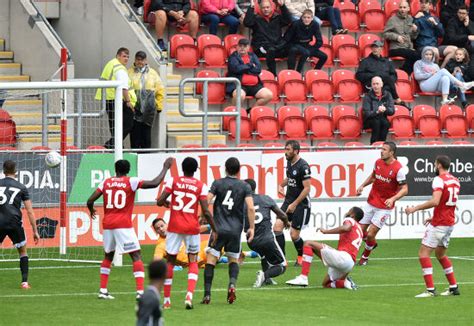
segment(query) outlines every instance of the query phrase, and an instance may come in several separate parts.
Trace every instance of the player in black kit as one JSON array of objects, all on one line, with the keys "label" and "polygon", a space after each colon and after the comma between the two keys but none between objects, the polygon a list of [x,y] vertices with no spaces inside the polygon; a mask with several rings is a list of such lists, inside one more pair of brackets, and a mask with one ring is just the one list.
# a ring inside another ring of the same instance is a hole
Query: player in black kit
[{"label": "player in black kit", "polygon": [[[287,160],[286,177],[280,185],[278,189],[279,193],[285,196],[285,199],[281,209],[285,211],[291,224],[290,235],[296,249],[298,256],[295,266],[301,266],[303,246],[304,242],[300,235],[301,229],[309,223],[311,208],[311,204],[309,196],[310,188],[310,168],[307,162],[299,156],[300,148],[300,144],[294,140],[288,140],[285,145],[285,156]],[[285,241],[283,233],[283,226],[278,220],[274,227],[276,238],[282,250],[285,254]],[[286,195],[284,191],[285,185],[287,188]]]},{"label": "player in black kit", "polygon": [[224,249],[226,255],[229,259],[229,281],[227,301],[230,305],[236,300],[235,288],[239,270],[238,260],[240,256],[241,248],[241,235],[244,224],[244,204],[247,204],[247,213],[249,224],[249,228],[247,232],[247,238],[248,242],[252,242],[254,235],[254,225],[255,213],[251,189],[248,184],[238,179],[237,176],[240,170],[240,163],[237,158],[231,157],[225,162],[226,176],[227,177],[214,181],[208,195],[208,203],[215,197],[213,209],[214,223],[218,235],[216,240],[211,232],[209,242],[209,248],[207,252],[207,261],[204,272],[204,282],[205,288],[204,297],[201,303],[206,304],[210,304],[211,290],[215,266],[220,256],[221,249]]},{"label": "player in black kit", "polygon": [[15,179],[16,171],[16,164],[13,160],[8,160],[3,163],[3,171],[5,178],[0,180],[0,244],[8,236],[18,251],[20,258],[20,267],[22,278],[21,289],[29,289],[31,288],[28,282],[28,257],[26,247],[26,238],[22,222],[21,204],[23,201],[33,232],[33,238],[36,245],[39,240],[39,236],[36,225],[32,204],[27,188]]},{"label": "player in black kit", "polygon": [[261,195],[255,194],[256,182],[252,179],[248,179],[244,181],[249,184],[252,190],[252,195],[254,203],[255,213],[255,232],[253,241],[249,243],[250,249],[258,253],[261,259],[262,270],[258,271],[254,287],[258,288],[265,284],[273,284],[272,278],[280,275],[284,273],[286,268],[286,262],[285,257],[275,238],[272,226],[271,212],[273,211],[282,222],[287,229],[290,225],[286,213],[281,210],[273,199],[266,195]]}]

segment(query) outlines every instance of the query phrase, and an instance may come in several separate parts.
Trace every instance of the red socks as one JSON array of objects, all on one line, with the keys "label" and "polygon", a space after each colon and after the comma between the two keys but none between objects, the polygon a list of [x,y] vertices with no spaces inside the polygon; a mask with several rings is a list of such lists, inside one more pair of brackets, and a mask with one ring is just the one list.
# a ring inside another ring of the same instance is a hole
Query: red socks
[{"label": "red socks", "polygon": [[169,300],[170,296],[172,283],[173,279],[173,273],[174,265],[167,263],[167,274],[163,289],[164,298]]},{"label": "red socks", "polygon": [[187,294],[192,296],[195,290],[196,285],[198,278],[198,273],[199,271],[197,262],[191,262],[189,263],[188,272],[188,283]]},{"label": "red socks", "polygon": [[433,273],[432,263],[430,257],[420,257],[419,260],[421,265],[426,286],[427,290],[434,290]]},{"label": "red socks", "polygon": [[100,269],[100,287],[101,289],[105,289],[107,288],[108,280],[111,268],[112,261],[105,259],[102,262]]},{"label": "red socks", "polygon": [[302,270],[301,274],[307,277],[310,271],[310,267],[312,262],[314,253],[313,252],[312,248],[308,246],[304,246],[303,249],[302,269]]},{"label": "red socks", "polygon": [[143,293],[144,289],[144,276],[145,278],[144,266],[143,262],[140,260],[133,262],[133,272],[136,282],[136,290],[142,293]]},{"label": "red socks", "polygon": [[453,268],[451,263],[448,257],[447,256],[443,256],[439,261],[443,268],[447,279],[450,285],[450,289],[451,288],[457,287],[456,279],[455,278]]},{"label": "red socks", "polygon": [[365,249],[362,256],[363,259],[367,260],[371,253],[371,252],[374,248],[377,242],[374,240],[372,241],[368,240],[365,245]]}]

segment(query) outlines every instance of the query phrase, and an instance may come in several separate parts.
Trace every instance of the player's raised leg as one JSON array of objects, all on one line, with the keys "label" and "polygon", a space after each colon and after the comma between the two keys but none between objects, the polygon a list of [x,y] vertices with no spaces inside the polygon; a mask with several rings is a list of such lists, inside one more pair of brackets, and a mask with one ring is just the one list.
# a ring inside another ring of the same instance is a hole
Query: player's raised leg
[{"label": "player's raised leg", "polygon": [[301,286],[308,286],[308,277],[314,254],[315,252],[318,257],[322,257],[320,251],[324,246],[324,244],[314,241],[305,241],[303,247],[302,266],[302,270],[300,275],[293,279],[286,282],[286,284],[290,285]]},{"label": "player's raised leg", "polygon": [[371,224],[368,229],[367,234],[367,236],[365,244],[365,249],[359,261],[358,265],[362,266],[367,265],[368,260],[370,255],[372,252],[377,246],[376,236],[380,230],[380,228],[373,224]]}]

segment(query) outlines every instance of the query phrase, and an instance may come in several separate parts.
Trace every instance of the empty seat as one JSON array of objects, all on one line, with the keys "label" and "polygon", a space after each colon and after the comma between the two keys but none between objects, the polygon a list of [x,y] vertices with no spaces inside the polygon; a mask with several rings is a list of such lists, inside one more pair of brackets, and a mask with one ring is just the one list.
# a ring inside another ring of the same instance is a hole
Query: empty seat
[{"label": "empty seat", "polygon": [[315,139],[328,140],[334,138],[334,128],[333,121],[325,107],[315,105],[309,107],[305,109],[305,118],[311,135],[311,139]]},{"label": "empty seat", "polygon": [[279,82],[281,96],[284,98],[284,102],[290,104],[307,103],[306,86],[304,82],[300,73],[294,70],[281,70],[278,75],[278,84]]},{"label": "empty seat", "polygon": [[222,44],[221,40],[218,36],[211,34],[204,34],[199,36],[197,41],[200,54],[206,68],[223,68],[227,67],[226,63],[226,59],[228,55],[226,50]]},{"label": "empty seat", "polygon": [[334,60],[338,62],[340,67],[357,67],[359,64],[359,48],[353,36],[348,34],[346,35],[337,35],[333,36],[332,41],[332,46],[335,58]]},{"label": "empty seat", "polygon": [[388,19],[393,15],[397,13],[399,9],[399,7],[401,0],[389,0],[384,2],[384,7],[385,14],[387,18]]},{"label": "empty seat", "polygon": [[[225,84],[221,83],[209,82],[208,85],[208,89],[207,96],[209,104],[223,104],[225,101]],[[219,73],[211,70],[200,70],[196,75],[197,78],[216,78],[220,77]],[[196,94],[203,94],[203,83],[196,83]]]},{"label": "empty seat", "polygon": [[[264,147],[269,149],[265,149],[264,148],[263,153],[282,153],[286,150],[284,150],[285,145],[281,143],[271,142],[264,144]],[[277,149],[272,149],[274,148],[279,148]]]},{"label": "empty seat", "polygon": [[357,103],[360,101],[360,97],[362,93],[362,87],[359,81],[355,79],[355,75],[353,71],[347,70],[342,69],[334,71],[332,75],[332,79],[335,91],[340,102],[345,103]]},{"label": "empty seat", "polygon": [[419,121],[422,116],[427,115],[435,115],[436,117],[436,110],[432,106],[423,104],[421,105],[417,105],[413,108],[412,112],[413,116],[413,119],[415,123],[415,127],[418,128],[419,126]]},{"label": "empty seat", "polygon": [[345,1],[343,2],[335,1],[333,6],[340,10],[341,20],[344,28],[352,32],[358,32],[360,29],[360,18],[355,6],[351,1]]},{"label": "empty seat", "polygon": [[194,44],[194,40],[191,36],[184,34],[176,34],[171,37],[170,41],[170,45],[171,49],[170,54],[171,58],[176,58],[176,66],[179,68],[197,68],[199,65],[199,58],[200,56],[198,47]]},{"label": "empty seat", "polygon": [[317,144],[317,151],[321,152],[330,151],[338,151],[338,149],[337,148],[325,149],[328,147],[335,147],[339,146],[335,143],[331,142],[322,142]]},{"label": "empty seat", "polygon": [[286,139],[307,139],[307,127],[305,119],[301,116],[301,111],[298,107],[290,106],[283,106],[278,109],[277,115],[280,127],[283,131]]},{"label": "empty seat", "polygon": [[271,108],[263,106],[258,106],[251,109],[250,116],[251,123],[253,127],[257,134],[257,140],[279,140],[279,126],[277,118],[274,116],[274,112]]},{"label": "empty seat", "polygon": [[398,115],[391,119],[391,128],[393,132],[393,137],[396,139],[408,139],[413,138],[415,137],[414,130],[414,123],[411,117],[406,115]]},{"label": "empty seat", "polygon": [[280,102],[279,91],[279,85],[277,81],[275,80],[275,76],[271,72],[266,70],[262,70],[260,74],[260,78],[264,87],[268,88],[272,93],[273,95],[272,99],[269,103],[275,104]]},{"label": "empty seat", "polygon": [[348,106],[344,105],[338,105],[332,109],[334,125],[339,132],[339,137],[342,139],[359,139],[361,132],[361,123],[353,107]]},{"label": "empty seat", "polygon": [[[249,118],[241,116],[240,133],[240,140],[244,141],[248,141],[252,140],[252,132],[253,128],[251,125]],[[236,139],[235,138],[237,134],[237,120],[235,117],[229,120],[229,138],[234,139]]]},{"label": "empty seat", "polygon": [[361,22],[361,26],[364,26],[366,30],[374,32],[383,32],[385,25],[386,17],[384,11],[383,11],[380,3],[376,0],[361,0],[358,6]]},{"label": "empty seat", "polygon": [[409,80],[409,76],[408,75],[405,71],[398,69],[396,69],[397,75],[397,80],[395,86],[400,99],[406,102],[414,102],[415,100],[414,95],[414,91],[412,86],[412,82]]},{"label": "empty seat", "polygon": [[[365,144],[360,142],[354,141],[350,142],[348,142],[344,144],[345,149],[349,149],[355,147],[362,147],[366,146]],[[363,148],[359,148],[357,149],[361,149]]]},{"label": "empty seat", "polygon": [[308,125],[309,125],[310,122],[314,117],[325,116],[329,117],[329,113],[326,107],[321,106],[317,105],[312,105],[307,107],[304,111],[304,116]]},{"label": "empty seat", "polygon": [[[237,118],[234,116],[224,116],[222,119],[223,130],[225,131],[229,130],[229,120]],[[234,106],[229,106],[223,109],[224,112],[234,112],[236,111],[236,107]],[[248,117],[246,110],[241,108],[241,117]]]},{"label": "empty seat", "polygon": [[334,99],[333,96],[334,92],[334,88],[332,82],[329,78],[328,74],[322,70],[308,70],[305,75],[305,79],[307,90],[311,95],[312,101],[316,103],[333,103]]},{"label": "empty seat", "polygon": [[467,134],[468,125],[465,116],[464,116],[461,108],[455,105],[443,105],[440,109],[440,116],[441,124],[442,128],[446,130],[446,134],[448,138],[466,138]]},{"label": "empty seat", "polygon": [[261,117],[267,117],[269,116],[274,117],[275,115],[274,111],[272,108],[265,106],[254,106],[250,111],[250,119],[253,127],[255,127],[256,120]]},{"label": "empty seat", "polygon": [[474,132],[474,104],[470,104],[466,109],[466,119],[469,131],[472,133]]}]

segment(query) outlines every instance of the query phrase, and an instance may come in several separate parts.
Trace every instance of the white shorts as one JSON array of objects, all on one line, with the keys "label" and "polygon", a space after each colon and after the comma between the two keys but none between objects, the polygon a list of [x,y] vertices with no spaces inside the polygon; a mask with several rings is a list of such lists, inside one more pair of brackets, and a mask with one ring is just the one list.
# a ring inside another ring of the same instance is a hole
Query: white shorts
[{"label": "white shorts", "polygon": [[434,226],[429,224],[425,232],[424,236],[422,240],[422,244],[426,246],[434,249],[438,247],[443,247],[448,248],[449,244],[450,236],[454,228],[453,226]]},{"label": "white shorts", "polygon": [[333,281],[341,279],[344,275],[350,272],[353,268],[355,264],[350,254],[344,251],[340,251],[333,248],[325,244],[324,247],[321,251],[321,255],[324,265],[328,267],[328,274],[331,280]]},{"label": "white shorts", "polygon": [[385,222],[391,217],[392,211],[393,210],[381,209],[373,206],[368,203],[366,203],[363,208],[364,214],[364,216],[359,223],[362,224],[373,224],[379,228],[380,229],[384,226]]},{"label": "white shorts", "polygon": [[171,255],[178,255],[181,245],[184,241],[186,249],[186,253],[197,254],[200,250],[200,235],[198,234],[194,235],[174,233],[172,232],[166,232],[166,252]]},{"label": "white shorts", "polygon": [[140,245],[137,237],[135,232],[133,228],[123,228],[119,229],[105,229],[103,232],[103,241],[104,251],[107,253],[114,251],[121,254],[128,253],[140,250]]}]

